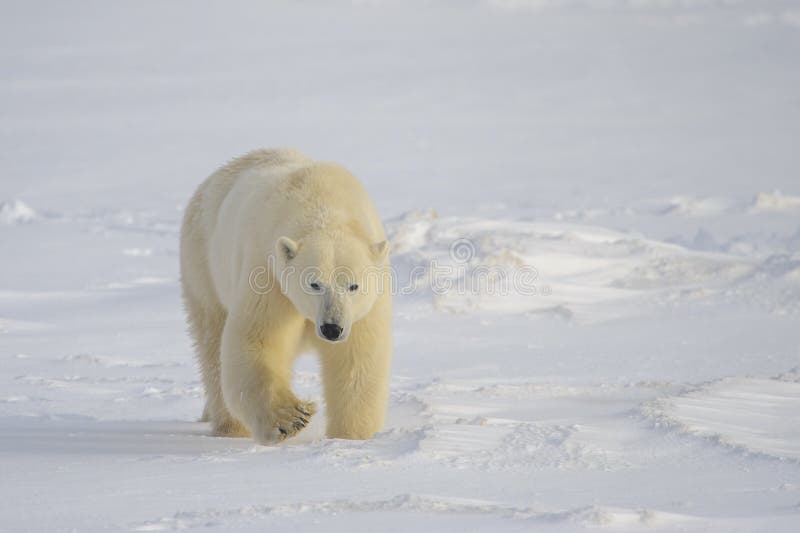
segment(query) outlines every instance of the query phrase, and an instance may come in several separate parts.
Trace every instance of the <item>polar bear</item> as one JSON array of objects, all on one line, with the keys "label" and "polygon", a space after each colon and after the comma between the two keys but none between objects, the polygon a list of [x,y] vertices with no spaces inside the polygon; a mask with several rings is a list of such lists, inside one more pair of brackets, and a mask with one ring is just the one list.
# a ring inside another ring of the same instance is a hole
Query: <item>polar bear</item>
[{"label": "polar bear", "polygon": [[207,397],[203,418],[211,422],[215,436],[252,436],[258,443],[270,443],[292,436],[305,427],[316,410],[314,404],[297,398],[290,389],[293,360],[301,352],[315,351],[320,357],[327,416],[327,435],[334,438],[367,439],[381,429],[385,417],[392,346],[391,325],[391,285],[386,235],[370,197],[358,180],[340,165],[313,161],[294,149],[254,150],[226,164],[202,183],[188,204],[182,224],[180,259],[182,292],[191,336],[195,343]]}]

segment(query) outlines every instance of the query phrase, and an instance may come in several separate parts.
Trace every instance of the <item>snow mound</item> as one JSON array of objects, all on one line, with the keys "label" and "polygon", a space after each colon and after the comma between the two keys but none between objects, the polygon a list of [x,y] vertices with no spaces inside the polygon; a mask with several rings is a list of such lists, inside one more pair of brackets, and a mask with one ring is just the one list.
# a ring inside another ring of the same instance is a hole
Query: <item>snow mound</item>
[{"label": "snow mound", "polygon": [[699,524],[701,519],[688,515],[657,511],[650,509],[632,509],[615,507],[593,506],[575,512],[571,520],[586,527],[634,527],[638,526],[653,527],[664,527],[682,525],[689,523]]},{"label": "snow mound", "polygon": [[696,219],[728,216],[732,217],[776,213],[792,214],[793,211],[800,209],[800,196],[792,196],[776,191],[772,192],[758,192],[750,197],[725,196],[721,195],[706,196],[680,195],[644,198],[631,203],[608,207],[597,206],[580,209],[557,210],[553,215],[554,220],[590,220],[605,217],[673,217],[677,219]]},{"label": "snow mound", "polygon": [[738,206],[736,200],[724,197],[713,197],[699,198],[688,196],[674,196],[669,198],[652,200],[649,207],[654,214],[667,215],[678,215],[690,217],[697,217],[718,216],[736,210]]},{"label": "snow mound", "polygon": [[713,439],[723,444],[784,459],[800,460],[800,383],[769,379],[728,378],[712,383],[685,395],[659,400],[647,406],[644,411],[661,423],[680,428],[683,432]]},{"label": "snow mound", "polygon": [[459,217],[438,217],[434,211],[417,211],[387,222],[398,294],[406,296],[414,295],[429,298],[436,310],[451,312],[487,311],[505,313],[544,313],[566,318],[593,321],[614,318],[637,311],[631,304],[642,297],[653,297],[668,291],[718,290],[749,275],[755,267],[749,260],[724,254],[693,251],[678,245],[647,239],[638,235],[600,227],[561,222],[545,222]]},{"label": "snow mound", "polygon": [[12,200],[14,201],[0,203],[0,225],[11,226],[25,223],[29,223],[37,219],[38,215],[35,210],[20,200]]},{"label": "snow mound", "polygon": [[574,524],[591,527],[616,526],[665,526],[698,521],[695,517],[647,509],[638,510],[614,507],[592,506],[561,510],[546,509],[541,506],[514,506],[487,500],[404,493],[384,499],[362,500],[350,500],[340,499],[269,505],[251,505],[237,508],[184,511],[135,525],[132,531],[169,531],[207,527],[232,526],[239,528],[244,525],[261,524],[266,526],[277,521],[291,519],[302,515],[327,516],[345,516],[352,520],[356,514],[371,514],[380,512],[399,513],[411,513],[430,518],[436,515],[449,516],[467,521],[489,516],[511,521],[522,521],[544,525],[563,524]]},{"label": "snow mound", "polygon": [[800,196],[793,196],[785,195],[778,191],[775,191],[771,193],[761,192],[757,194],[753,201],[751,208],[751,212],[774,212],[800,210]]}]

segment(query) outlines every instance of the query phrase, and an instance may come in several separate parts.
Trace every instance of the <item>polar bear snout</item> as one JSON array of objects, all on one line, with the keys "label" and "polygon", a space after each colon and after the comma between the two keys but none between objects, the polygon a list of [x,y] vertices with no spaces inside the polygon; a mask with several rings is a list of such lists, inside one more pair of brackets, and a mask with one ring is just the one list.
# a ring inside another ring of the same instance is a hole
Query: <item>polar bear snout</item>
[{"label": "polar bear snout", "polygon": [[337,324],[331,323],[323,323],[319,328],[319,332],[324,339],[331,341],[335,341],[340,340],[341,335],[342,337],[343,328]]}]

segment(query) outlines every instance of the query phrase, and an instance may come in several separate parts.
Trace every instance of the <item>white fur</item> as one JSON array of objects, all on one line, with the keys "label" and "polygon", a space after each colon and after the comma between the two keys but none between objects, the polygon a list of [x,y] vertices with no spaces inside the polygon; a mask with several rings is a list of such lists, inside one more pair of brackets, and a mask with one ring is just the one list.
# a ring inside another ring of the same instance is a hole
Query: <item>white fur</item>
[{"label": "white fur", "polygon": [[[292,363],[298,354],[309,349],[320,355],[330,438],[368,439],[382,427],[386,409],[391,351],[391,294],[384,229],[369,197],[357,179],[339,165],[314,162],[295,150],[259,150],[237,158],[214,173],[197,190],[186,209],[181,234],[181,281],[190,330],[196,344],[207,397],[203,418],[211,421],[215,435],[252,436],[261,444],[290,436],[304,427],[315,409],[313,404],[299,400],[290,389]],[[319,330],[323,323],[335,323],[343,329],[337,343],[325,340]],[[310,267],[318,292],[299,274]]]}]

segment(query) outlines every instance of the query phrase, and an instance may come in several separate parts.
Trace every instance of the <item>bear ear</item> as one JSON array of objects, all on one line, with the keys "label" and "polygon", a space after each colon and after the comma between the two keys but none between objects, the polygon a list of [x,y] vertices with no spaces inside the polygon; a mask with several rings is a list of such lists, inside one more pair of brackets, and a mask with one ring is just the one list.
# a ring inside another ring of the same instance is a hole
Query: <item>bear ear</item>
[{"label": "bear ear", "polygon": [[374,256],[379,260],[383,259],[388,255],[389,247],[388,241],[385,240],[380,242],[375,243],[370,246]]},{"label": "bear ear", "polygon": [[297,254],[299,248],[299,244],[293,240],[287,237],[281,237],[277,240],[276,247],[276,251],[279,255],[287,260],[293,259]]}]

